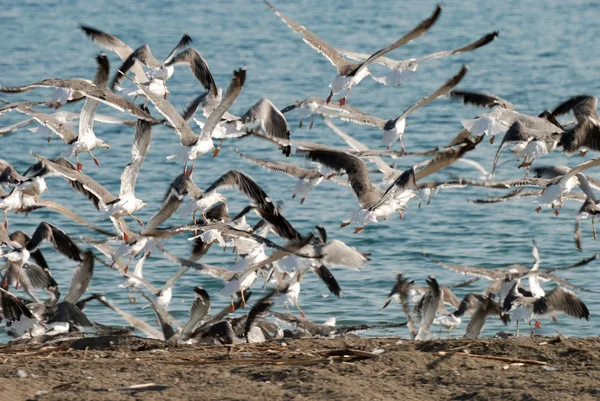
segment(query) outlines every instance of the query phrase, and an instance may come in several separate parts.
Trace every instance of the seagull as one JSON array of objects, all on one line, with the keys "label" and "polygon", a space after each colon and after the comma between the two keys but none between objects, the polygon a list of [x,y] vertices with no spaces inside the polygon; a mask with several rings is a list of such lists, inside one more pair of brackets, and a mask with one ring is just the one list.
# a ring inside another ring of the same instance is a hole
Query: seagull
[{"label": "seagull", "polygon": [[[563,313],[569,316],[589,320],[590,314],[588,309],[584,302],[573,292],[560,286],[556,287],[546,295],[536,296],[526,296],[518,291],[519,279],[512,287],[509,295],[505,298],[503,308],[505,313],[516,308],[522,308],[525,313],[525,318],[530,321],[535,316],[554,315],[559,313]],[[533,328],[530,333],[533,337]]]},{"label": "seagull", "polygon": [[374,187],[370,179],[366,163],[359,158],[343,151],[321,150],[315,150],[304,152],[309,159],[316,161],[338,171],[345,171],[349,178],[350,184],[358,199],[361,209],[353,213],[351,218],[342,223],[342,227],[346,226],[353,222],[359,226],[354,233],[358,233],[367,225],[385,219],[395,211],[400,209],[414,194],[409,188],[416,185],[417,181],[450,165],[465,153],[473,149],[481,139],[480,137],[475,143],[468,140],[457,148],[452,148],[440,152],[424,167],[417,171],[414,167],[405,171],[385,190]]},{"label": "seagull", "polygon": [[28,85],[11,87],[0,86],[0,92],[9,93],[18,93],[30,91],[38,87],[45,88],[64,88],[79,92],[84,96],[98,101],[120,111],[126,111],[136,117],[145,120],[154,124],[159,124],[160,122],[152,117],[148,112],[143,110],[130,101],[104,88],[100,87],[81,79],[67,79],[49,78]]},{"label": "seagull", "polygon": [[512,125],[518,122],[522,128],[521,128],[514,133],[521,133],[521,137],[509,138],[512,141],[526,141],[532,136],[537,139],[547,133],[562,132],[562,126],[549,114],[542,117],[538,117],[520,113],[514,110],[514,105],[508,101],[492,94],[479,93],[470,91],[460,91],[456,90],[450,92],[450,97],[464,101],[463,103],[486,108],[495,108],[491,112],[478,116],[473,119],[460,121],[464,128],[474,135],[484,134],[491,137],[490,143],[494,142],[495,135],[503,133],[510,129]]},{"label": "seagull", "polygon": [[324,176],[318,169],[306,169],[293,164],[254,158],[247,156],[235,149],[234,150],[239,156],[268,170],[271,171],[281,172],[292,177],[299,178],[293,189],[292,199],[297,197],[300,198],[300,203],[303,204],[310,191],[320,184],[324,179],[329,178]]},{"label": "seagull", "polygon": [[399,116],[387,120],[372,116],[365,113],[358,109],[351,106],[344,106],[340,107],[339,119],[357,124],[375,126],[383,131],[383,142],[388,150],[397,139],[401,142],[402,152],[406,152],[403,143],[402,138],[406,125],[406,118],[415,111],[431,102],[452,90],[464,77],[468,70],[468,66],[463,66],[459,72],[453,77],[447,81],[433,93],[423,98],[408,108]]},{"label": "seagull", "polygon": [[586,217],[592,216],[591,220],[593,236],[594,240],[598,239],[597,238],[596,231],[594,221],[596,215],[600,214],[600,208],[598,200],[594,197],[590,197],[588,196],[580,209],[577,214],[576,219],[574,235],[575,244],[577,249],[581,252],[582,251],[581,240],[581,219],[588,218]]},{"label": "seagull", "polygon": [[[342,337],[350,333],[375,329],[381,329],[399,327],[405,326],[407,322],[380,324],[375,324],[371,325],[367,324],[361,325],[362,324],[343,326],[335,326],[335,318],[329,319],[321,325],[305,318],[299,318],[293,315],[271,311],[270,315],[280,321],[298,328],[302,332],[307,334],[312,337],[333,338]],[[283,337],[298,337],[286,330]]]},{"label": "seagull", "polygon": [[429,287],[429,291],[424,295],[419,312],[421,316],[421,320],[419,324],[419,329],[415,338],[415,340],[426,340],[430,338],[430,328],[435,318],[437,312],[440,299],[442,295],[437,281],[433,276],[429,276],[426,281]]},{"label": "seagull", "polygon": [[[129,72],[133,68],[135,68],[134,77],[136,82],[143,83],[149,81],[148,75],[152,78],[159,78],[165,81],[172,76],[175,68],[168,68],[164,65],[172,60],[179,51],[188,47],[193,42],[191,37],[186,32],[182,37],[163,62],[159,62],[153,55],[148,44],[145,44],[134,50],[130,48],[122,52],[123,57],[118,53],[123,62],[119,68],[112,81],[110,86],[111,90],[117,88],[121,78]],[[145,72],[142,80],[138,80],[139,67],[139,63],[150,69],[150,74],[145,74]],[[107,50],[111,50],[103,44],[96,42],[102,47]],[[105,38],[111,35],[105,34]],[[94,40],[92,36],[88,35],[89,36]]]},{"label": "seagull", "polygon": [[[178,154],[167,157],[168,161],[176,158],[185,161],[184,170],[184,174],[187,170],[187,163],[192,160],[192,171],[197,157],[206,153],[214,148],[212,134],[221,117],[229,108],[240,93],[245,82],[246,70],[243,68],[234,72],[234,75],[227,92],[219,105],[211,115],[203,128],[200,136],[194,133],[183,118],[169,102],[155,95],[145,88],[138,84],[140,88],[157,109],[169,122],[179,136],[183,148]],[[219,152],[215,151],[212,156],[216,156]]]},{"label": "seagull", "polygon": [[501,316],[501,317],[506,325],[507,321],[505,317],[504,319],[501,314],[501,306],[489,296],[484,298],[472,315],[469,324],[467,325],[466,332],[463,338],[477,339],[483,330],[485,322],[490,314]]},{"label": "seagull", "polygon": [[[437,264],[450,270],[463,274],[487,279],[492,281],[492,283],[485,292],[489,294],[500,294],[499,301],[503,302],[512,285],[517,278],[522,278],[536,276],[545,281],[551,280],[557,282],[560,286],[586,291],[583,288],[576,286],[552,273],[556,271],[568,270],[585,265],[597,259],[599,255],[595,255],[568,266],[564,267],[559,267],[539,269],[532,270],[524,265],[516,264],[510,265],[506,267],[497,269],[490,269],[479,267],[450,264],[433,259],[426,255],[424,255]],[[539,256],[536,246],[531,249],[534,256],[534,266],[539,263]]]},{"label": "seagull", "polygon": [[47,266],[38,266],[37,264],[29,262],[30,255],[38,250],[44,240],[48,240],[58,252],[71,259],[77,261],[81,261],[81,252],[79,248],[67,234],[56,226],[46,222],[41,222],[30,239],[24,238],[21,242],[6,241],[6,237],[2,242],[12,248],[12,251],[4,255],[10,263],[10,265],[3,279],[2,286],[6,288],[13,282],[18,286],[20,283],[22,268],[28,276],[29,271],[36,276],[27,277],[33,286],[37,286],[40,282],[37,277],[42,279],[44,288],[50,285],[53,281],[48,273]]},{"label": "seagull", "polygon": [[[40,125],[36,128],[30,128],[29,130],[51,140],[52,134],[56,134],[67,143],[73,140],[76,136],[72,128],[72,122],[80,118],[81,113],[74,113],[64,110],[56,111],[51,114],[47,114],[31,109],[33,107],[41,104],[38,102],[22,102],[18,103],[12,103],[0,108],[0,115],[4,112],[14,110],[29,116],[29,118],[9,126],[0,128],[0,136],[6,135],[36,122]],[[98,114],[94,114],[94,121],[110,124],[121,124],[130,126],[135,125],[135,122],[129,121],[106,115]]]},{"label": "seagull", "polygon": [[[137,303],[136,294],[136,290],[142,286],[143,284],[140,279],[143,278],[143,271],[142,273],[143,266],[150,253],[146,252],[136,263],[134,270],[131,276],[126,276],[123,284],[119,285],[120,288],[126,288],[127,290],[128,299],[129,303]],[[130,293],[130,289],[133,293],[133,298],[131,298]]]},{"label": "seagull", "polygon": [[448,330],[448,338],[450,338],[450,332],[462,323],[462,317],[472,315],[481,305],[486,300],[484,295],[473,293],[468,293],[461,301],[458,308],[452,313],[436,317],[433,323],[441,325]]},{"label": "seagull", "polygon": [[223,175],[210,185],[204,192],[201,198],[211,196],[218,188],[228,188],[235,187],[246,195],[253,203],[259,215],[272,226],[276,233],[283,238],[290,240],[301,238],[301,234],[296,231],[285,217],[281,214],[279,209],[259,185],[249,176],[237,170],[231,170]]},{"label": "seagull", "polygon": [[[415,73],[419,65],[427,60],[443,58],[452,55],[473,51],[490,43],[496,39],[499,34],[498,32],[491,32],[471,43],[459,48],[451,50],[437,52],[415,59],[399,60],[393,60],[386,57],[379,57],[374,62],[384,65],[391,70],[388,74],[380,77],[371,76],[374,80],[387,86],[400,86]],[[355,61],[363,61],[369,58],[370,54],[359,53],[338,49],[339,53]]]},{"label": "seagull", "polygon": [[190,268],[186,266],[183,266],[174,274],[166,281],[162,288],[159,289],[155,287],[142,277],[135,275],[135,271],[131,276],[129,273],[125,273],[125,276],[130,279],[137,280],[147,287],[152,293],[155,297],[156,303],[163,309],[167,310],[169,304],[172,297],[172,288],[176,283]]},{"label": "seagull", "polygon": [[369,75],[368,66],[379,58],[392,51],[410,42],[414,39],[426,33],[433,25],[437,20],[441,14],[442,9],[440,5],[436,6],[434,13],[427,19],[423,21],[408,33],[392,44],[379,50],[371,55],[364,61],[357,63],[346,60],[342,56],[335,48],[322,40],[306,28],[281,13],[268,2],[264,0],[265,4],[295,32],[302,35],[303,41],[327,58],[338,69],[338,75],[330,82],[331,91],[326,101],[328,104],[333,95],[345,89],[346,93],[339,101],[340,105],[344,105],[349,92],[355,86],[360,83],[365,76]]},{"label": "seagull", "polygon": [[44,178],[39,176],[33,177],[26,177],[22,175],[7,162],[3,160],[0,160],[0,185],[10,185],[14,186],[14,190],[19,194],[21,203],[23,204],[25,196],[32,197],[36,203],[39,201],[38,196],[48,189],[47,185]]},{"label": "seagull", "polygon": [[600,150],[600,118],[597,112],[597,99],[595,96],[583,95],[579,95],[564,102],[558,106],[551,112],[552,116],[558,116],[573,111],[577,123],[572,127],[567,129],[562,136],[558,145],[569,155],[579,150],[582,157],[589,149],[596,150]]},{"label": "seagull", "polygon": [[[68,149],[64,152],[63,156],[70,157],[75,155],[77,162],[77,169],[81,170],[82,166],[78,159],[79,153],[86,152],[91,156],[97,166],[101,166],[99,162],[90,151],[96,148],[103,148],[110,149],[110,146],[100,139],[96,137],[93,131],[93,127],[96,111],[99,105],[99,101],[92,98],[87,98],[85,103],[81,111],[81,116],[79,124],[79,134],[75,140],[71,141]],[[108,82],[109,66],[108,59],[102,52],[97,58],[98,70],[94,78],[93,83],[99,87],[104,88]]]}]

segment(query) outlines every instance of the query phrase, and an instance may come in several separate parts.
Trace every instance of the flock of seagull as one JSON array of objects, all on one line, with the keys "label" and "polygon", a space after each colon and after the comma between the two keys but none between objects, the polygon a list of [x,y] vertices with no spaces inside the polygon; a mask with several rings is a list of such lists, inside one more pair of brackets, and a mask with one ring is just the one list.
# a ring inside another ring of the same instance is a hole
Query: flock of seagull
[{"label": "flock of seagull", "polygon": [[[6,259],[0,290],[0,318],[6,322],[6,331],[15,338],[31,341],[48,341],[66,336],[131,334],[134,329],[151,338],[184,343],[221,343],[254,342],[274,338],[306,336],[334,337],[375,328],[407,326],[412,339],[425,340],[434,337],[434,324],[448,329],[448,334],[470,315],[465,338],[478,338],[487,318],[500,318],[506,324],[522,321],[539,326],[538,317],[561,315],[589,319],[589,309],[573,291],[587,291],[555,275],[594,261],[596,254],[571,266],[542,269],[535,241],[532,267],[517,264],[498,270],[449,264],[426,256],[441,267],[475,277],[465,282],[444,287],[431,275],[421,287],[400,273],[384,307],[397,298],[407,320],[381,325],[336,326],[333,318],[320,325],[307,319],[299,304],[301,278],[311,270],[337,298],[343,292],[330,269],[337,266],[358,270],[366,267],[371,256],[328,236],[325,227],[317,225],[314,232],[299,233],[285,217],[280,206],[247,173],[231,169],[203,190],[192,181],[197,158],[218,157],[225,140],[232,143],[253,138],[271,143],[291,161],[283,162],[259,158],[234,150],[238,156],[269,171],[297,179],[292,195],[303,204],[320,183],[351,187],[358,202],[357,209],[341,222],[341,226],[353,225],[355,234],[398,213],[402,219],[410,200],[417,197],[421,208],[442,188],[476,186],[508,190],[512,192],[476,201],[489,204],[527,196],[537,198],[538,208],[551,207],[557,215],[565,199],[584,202],[576,218],[575,243],[581,252],[581,220],[600,213],[599,201],[594,194],[600,183],[583,172],[600,164],[600,159],[588,160],[571,169],[560,166],[533,167],[535,175],[528,175],[534,162],[557,149],[569,155],[600,150],[600,120],[595,96],[577,95],[536,117],[518,112],[511,103],[496,96],[455,89],[468,72],[466,65],[429,95],[421,99],[398,116],[387,119],[372,116],[346,103],[351,89],[369,76],[381,84],[397,87],[414,76],[419,65],[428,60],[474,51],[493,42],[499,35],[494,31],[461,47],[407,60],[392,60],[385,55],[427,33],[441,16],[442,7],[392,44],[369,55],[337,49],[266,2],[267,6],[307,44],[328,59],[337,69],[328,98],[310,97],[279,110],[269,99],[262,99],[238,116],[229,112],[246,83],[246,67],[236,69],[225,93],[218,88],[207,63],[186,33],[163,61],[156,60],[147,43],[134,49],[113,35],[82,25],[82,32],[104,51],[117,53],[122,63],[111,77],[108,55],[100,52],[93,80],[50,78],[19,86],[0,86],[0,93],[16,94],[42,88],[54,89],[48,102],[3,102],[0,114],[17,111],[25,116],[24,121],[0,129],[0,137],[36,123],[35,132],[50,139],[56,135],[66,143],[62,154],[51,156],[31,152],[38,161],[21,174],[6,161],[0,161],[0,205],[5,217],[0,229],[0,256]],[[462,122],[463,128],[450,142],[426,151],[406,151],[403,141],[408,116],[444,95],[491,111]],[[156,128],[175,132],[180,140],[181,150],[167,159],[182,163],[182,172],[169,184],[160,209],[145,223],[134,214],[147,204],[135,194],[136,181],[144,163]],[[111,147],[94,133],[95,124],[120,124],[122,131],[134,131],[131,159],[122,172],[119,193],[114,195],[93,178],[94,169],[86,155],[99,167],[102,159],[91,153]],[[220,294],[230,301],[225,309],[210,315],[211,297],[203,287],[196,285],[188,322],[179,322],[167,312],[175,286],[182,277],[193,281],[190,271],[224,280]],[[98,263],[121,275],[130,303],[137,303],[140,297],[156,312],[156,327],[119,308],[102,294],[85,295]],[[57,211],[98,235],[75,239],[51,222],[41,222],[33,234],[9,230],[8,213],[29,213],[39,209]],[[116,231],[105,230],[75,214],[72,209],[43,197],[47,190],[61,191],[65,184],[92,203],[98,211],[98,220],[110,219]],[[297,112],[301,128],[307,118],[312,129],[316,116],[349,146],[344,149],[294,139],[285,116]],[[180,65],[186,65],[205,92],[191,101],[180,114],[169,101],[168,81]],[[63,297],[40,248],[47,241],[58,252],[76,264],[67,294]],[[380,128],[385,149],[370,149],[334,125],[334,119]],[[158,289],[143,274],[143,265],[152,252],[180,268]],[[458,162],[473,166],[482,172],[481,180],[425,181],[428,177]],[[129,326],[105,326],[83,313],[90,302],[98,302],[122,316]],[[522,178],[493,182],[502,148],[509,144]],[[464,156],[504,133],[490,172]],[[205,263],[205,256],[212,246],[234,249],[235,261],[227,268]],[[251,202],[233,218],[221,191],[235,189]],[[193,242],[191,254],[184,258],[169,252],[166,242],[173,237],[184,237]],[[482,277],[492,282],[483,292],[471,292],[460,301],[451,289],[472,284]],[[384,157],[420,156],[425,160],[403,171],[389,166]],[[270,289],[243,314],[229,315],[245,307],[261,282]],[[192,222],[186,226],[163,225],[178,210]],[[375,62],[389,68],[388,75],[373,77],[368,67]],[[270,311],[277,302],[297,308],[299,315]],[[123,119],[97,113],[101,104],[120,111]],[[314,163],[314,168],[300,167],[297,154]],[[557,286],[546,292],[539,281],[554,281]],[[79,112],[64,111],[71,103],[83,104]],[[374,163],[381,174],[374,178],[367,163]],[[574,121],[558,121],[559,117],[573,112]],[[250,225],[246,217],[258,215],[258,223]],[[195,119],[199,110],[206,119]],[[344,92],[338,101],[331,97]],[[578,185],[583,192],[571,192]],[[400,150],[392,149],[399,140]]]}]

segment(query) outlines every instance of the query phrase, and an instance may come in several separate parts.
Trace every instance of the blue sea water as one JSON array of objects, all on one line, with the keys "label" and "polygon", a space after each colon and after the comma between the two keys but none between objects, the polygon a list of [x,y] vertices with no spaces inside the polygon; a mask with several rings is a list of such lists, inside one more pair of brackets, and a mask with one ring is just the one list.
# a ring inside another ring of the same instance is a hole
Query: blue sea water
[{"label": "blue sea water", "polygon": [[[342,324],[391,322],[405,319],[398,304],[379,310],[400,271],[421,284],[430,274],[446,285],[465,279],[423,258],[422,251],[450,263],[496,268],[515,263],[531,264],[531,238],[537,239],[544,267],[568,265],[599,250],[588,220],[583,223],[583,254],[576,251],[572,238],[575,215],[581,204],[566,202],[557,218],[547,209],[535,214],[532,198],[491,205],[474,205],[467,200],[488,196],[490,190],[467,188],[442,190],[427,207],[420,208],[412,200],[403,220],[394,217],[354,235],[350,227],[340,230],[339,225],[358,204],[352,190],[326,182],[313,191],[303,205],[290,197],[295,180],[244,162],[226,146],[218,158],[202,157],[196,163],[195,182],[204,189],[228,169],[240,169],[253,177],[274,200],[284,201],[284,213],[297,230],[305,234],[317,224],[325,225],[331,236],[372,255],[368,268],[359,272],[343,269],[333,270],[345,294],[338,300],[313,276],[308,274],[302,284],[301,304],[310,319],[320,322],[333,315]],[[93,77],[98,49],[78,28],[79,22],[113,34],[135,48],[147,42],[158,59],[165,57],[185,31],[209,64],[218,86],[227,87],[234,69],[247,65],[247,83],[231,111],[238,115],[264,96],[280,108],[309,96],[327,96],[335,70],[327,60],[305,44],[261,2],[234,0],[224,3],[200,1],[167,5],[160,2],[21,1],[5,5],[0,16],[0,84],[9,86],[28,83],[50,77]],[[460,87],[497,94],[511,101],[519,111],[536,115],[575,94],[598,94],[599,40],[596,28],[600,7],[592,1],[546,2],[512,0],[504,2],[448,2],[438,23],[426,35],[390,54],[391,58],[404,59],[461,46],[493,30],[501,32],[496,42],[475,52],[423,63],[415,77],[399,88],[384,87],[367,78],[352,91],[347,102],[381,118],[394,117],[456,73],[464,62],[472,67]],[[369,53],[397,39],[432,12],[436,2],[380,1],[369,4],[361,1],[328,2],[309,0],[301,2],[276,1],[274,6],[337,47]],[[460,121],[483,112],[443,98],[409,116],[403,142],[408,150],[426,150],[449,141],[461,128]],[[162,127],[153,129],[153,142],[136,186],[136,195],[150,205],[136,214],[147,222],[159,206],[170,181],[181,172],[181,165],[164,159],[180,149],[177,134]],[[129,159],[134,129],[97,123],[94,132],[112,147],[95,153],[103,165],[98,169],[87,156],[82,156],[85,172],[117,194],[120,174]],[[29,150],[56,158],[66,146],[57,139],[48,144],[44,138],[25,130],[0,138],[0,155],[21,171],[35,161]],[[223,282],[189,271],[176,286],[169,310],[182,321],[187,317],[194,286],[202,285],[210,292],[214,309],[224,306],[229,300],[218,294]],[[119,306],[153,323],[153,311],[128,304],[125,291],[117,287],[123,279],[103,265],[97,265],[89,292],[101,292]],[[543,324],[538,333],[549,335],[594,336],[599,332],[596,314],[600,307],[596,293],[580,293],[593,315],[589,322],[565,318]],[[72,191],[61,179],[48,179],[50,189],[44,197],[62,202],[90,221],[111,227],[87,200]],[[51,221],[75,237],[94,234],[56,213],[40,210],[26,216],[10,214],[11,229],[31,233],[41,220]],[[181,66],[169,81],[170,101],[179,109],[203,90],[186,68]],[[343,142],[318,119],[313,129],[298,129],[298,120],[290,115],[292,137],[343,147]],[[179,268],[155,253],[146,263],[144,275],[157,287]],[[44,246],[54,276],[65,294],[75,264]],[[252,139],[226,142],[252,156],[282,160],[282,155],[268,143]],[[597,276],[598,262],[559,275],[591,290],[600,291]],[[375,128],[338,122],[339,126],[371,148],[381,148],[381,132]],[[107,324],[125,324],[119,316],[91,303],[87,310],[89,318]],[[203,261],[225,267],[233,266],[233,256],[213,246]],[[485,142],[468,156],[489,168],[496,148]],[[574,165],[583,160],[556,152],[535,163]],[[164,244],[175,254],[186,257],[192,245],[182,236]],[[235,214],[248,203],[242,194],[232,191],[226,193],[231,213]],[[21,95],[3,95],[6,100],[43,100],[48,91],[37,90]],[[499,171],[498,178],[516,178],[523,175],[516,162],[507,164]],[[447,170],[461,176],[478,179],[478,172],[460,163]],[[482,282],[456,291],[458,298],[470,291],[482,291],[488,283]],[[503,328],[498,321],[489,321],[483,335],[488,337]],[[13,112],[0,119],[0,125],[10,125],[24,117]],[[393,160],[402,169],[419,162],[418,157]],[[121,62],[114,53],[107,53],[113,72]],[[407,336],[405,329],[370,334]],[[178,213],[168,223],[177,224],[189,221]],[[100,113],[118,115],[113,109],[101,105]],[[288,161],[310,166],[300,155]],[[381,66],[374,66],[373,73],[386,71]],[[67,108],[78,112],[82,103]],[[444,179],[448,175],[439,172],[434,178]],[[0,343],[9,339],[0,333]]]}]

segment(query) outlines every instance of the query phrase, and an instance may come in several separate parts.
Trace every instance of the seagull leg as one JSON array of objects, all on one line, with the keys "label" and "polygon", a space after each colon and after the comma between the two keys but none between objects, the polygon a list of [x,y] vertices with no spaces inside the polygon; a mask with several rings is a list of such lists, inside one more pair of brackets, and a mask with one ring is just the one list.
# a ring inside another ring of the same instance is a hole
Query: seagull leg
[{"label": "seagull leg", "polygon": [[4,216],[4,226],[5,230],[8,230],[8,222],[7,215],[7,211],[6,208],[3,212]]},{"label": "seagull leg", "polygon": [[312,129],[314,125],[314,115],[315,114],[311,115],[311,122],[309,126],[309,129]]},{"label": "seagull leg", "polygon": [[586,151],[580,151],[579,154],[580,157],[584,157],[588,151],[589,150],[584,150]]},{"label": "seagull leg", "polygon": [[303,124],[303,120],[301,118],[299,122],[298,128],[302,128]]},{"label": "seagull leg", "polygon": [[83,166],[79,161],[78,157],[79,153],[76,153],[77,170],[77,171],[81,171],[83,167]]},{"label": "seagull leg", "polygon": [[364,230],[365,226],[363,226],[361,227],[355,228],[354,232],[355,234],[359,233]]},{"label": "seagull leg", "polygon": [[552,320],[555,322],[558,322],[557,318],[554,316],[552,316]]},{"label": "seagull leg", "polygon": [[330,91],[330,93],[326,100],[326,104],[329,104],[333,95],[333,91]]},{"label": "seagull leg", "polygon": [[128,303],[131,304],[132,302],[130,294],[130,287],[127,287]]},{"label": "seagull leg", "polygon": [[137,302],[136,287],[133,287],[133,303],[136,304]]},{"label": "seagull leg", "polygon": [[348,88],[346,91],[345,95],[339,100],[339,105],[341,106],[345,106],[346,104],[346,99],[351,89],[352,88]]},{"label": "seagull leg", "polygon": [[302,199],[301,197],[300,203],[303,204],[306,198],[304,196]]},{"label": "seagull leg", "polygon": [[594,220],[595,216],[592,216],[592,222],[593,236],[595,241],[597,238],[595,226],[595,224]]},{"label": "seagull leg", "polygon": [[225,138],[225,136],[224,135],[222,139],[221,137],[221,140],[218,146],[213,152],[213,158],[217,156],[218,155],[220,151]]},{"label": "seagull leg", "polygon": [[15,286],[15,290],[19,290],[18,289],[20,282],[20,275],[22,268],[23,265],[21,263],[21,266],[20,266],[16,276],[17,276],[17,281]]},{"label": "seagull leg", "polygon": [[528,322],[530,330],[530,337],[533,338],[534,336],[534,332],[533,328],[531,324],[531,320],[528,321]]},{"label": "seagull leg", "polygon": [[340,228],[342,228],[347,226],[352,222],[348,220],[345,220],[347,221],[343,221],[340,225]]},{"label": "seagull leg", "polygon": [[535,320],[535,325],[533,326],[537,329],[539,329],[541,327],[541,323],[539,321]]},{"label": "seagull leg", "polygon": [[306,317],[306,314],[303,312],[298,303],[296,303],[296,307],[297,309],[300,313],[303,319],[304,318]]},{"label": "seagull leg", "polygon": [[118,222],[119,227],[123,235],[123,238],[125,242],[129,242],[130,239],[128,235],[123,228],[123,227],[119,220],[117,220]]},{"label": "seagull leg", "polygon": [[406,153],[406,152],[405,148],[403,144],[402,136],[403,135],[399,136],[399,140],[401,145],[401,151],[402,153]]},{"label": "seagull leg", "polygon": [[92,151],[88,150],[89,155],[93,158],[95,164],[99,167],[100,167],[100,163],[94,156],[91,152]]},{"label": "seagull leg", "polygon": [[517,319],[516,324],[516,330],[515,337],[518,337],[519,333],[519,322]]},{"label": "seagull leg", "polygon": [[559,215],[559,211],[556,207],[556,209],[554,209],[554,213],[556,217],[557,216]]},{"label": "seagull leg", "polygon": [[187,175],[187,166],[188,160],[186,160],[184,164],[183,173],[185,175]]},{"label": "seagull leg", "polygon": [[129,216],[136,220],[141,227],[144,227],[144,225],[142,221],[138,218],[137,217],[132,215],[133,214],[128,213]]},{"label": "seagull leg", "polygon": [[539,206],[534,210],[539,213],[542,209],[542,206]]},{"label": "seagull leg", "polygon": [[489,141],[490,144],[493,144],[495,139],[495,136],[492,136]]}]

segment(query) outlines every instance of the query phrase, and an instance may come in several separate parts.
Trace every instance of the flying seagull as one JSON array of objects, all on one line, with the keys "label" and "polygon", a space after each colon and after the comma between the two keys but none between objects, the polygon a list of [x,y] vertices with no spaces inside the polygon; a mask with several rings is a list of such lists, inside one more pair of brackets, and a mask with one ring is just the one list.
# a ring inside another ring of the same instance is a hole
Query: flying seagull
[{"label": "flying seagull", "polygon": [[424,20],[409,32],[392,44],[380,49],[361,62],[352,62],[343,58],[340,52],[303,26],[297,23],[280,12],[276,9],[268,2],[264,0],[265,4],[295,32],[302,35],[303,41],[327,58],[337,69],[338,73],[330,84],[331,90],[326,102],[329,103],[333,95],[345,89],[346,92],[339,102],[342,107],[346,102],[346,98],[351,89],[362,81],[363,78],[369,74],[368,66],[379,58],[392,51],[410,42],[414,39],[424,34],[430,29],[440,16],[442,10],[441,5],[437,5],[433,14],[428,19]]}]

